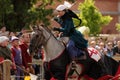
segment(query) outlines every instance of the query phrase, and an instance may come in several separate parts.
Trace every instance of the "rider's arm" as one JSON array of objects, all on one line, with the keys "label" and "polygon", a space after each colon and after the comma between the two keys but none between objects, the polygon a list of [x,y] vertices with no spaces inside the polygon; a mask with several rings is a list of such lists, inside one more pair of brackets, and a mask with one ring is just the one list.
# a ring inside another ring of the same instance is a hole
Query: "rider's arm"
[{"label": "rider's arm", "polygon": [[61,28],[56,28],[54,29],[60,32],[67,33],[65,34],[70,34],[71,33],[71,29],[75,28],[74,27],[73,22],[70,20],[66,20],[64,24],[63,24]]}]

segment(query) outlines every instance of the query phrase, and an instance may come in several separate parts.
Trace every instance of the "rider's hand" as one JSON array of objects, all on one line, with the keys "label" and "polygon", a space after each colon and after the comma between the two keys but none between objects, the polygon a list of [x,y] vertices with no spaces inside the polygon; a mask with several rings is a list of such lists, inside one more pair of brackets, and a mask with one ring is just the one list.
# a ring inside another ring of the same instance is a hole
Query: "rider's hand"
[{"label": "rider's hand", "polygon": [[53,30],[55,31],[59,31],[61,29],[54,27]]},{"label": "rider's hand", "polygon": [[56,22],[60,22],[60,18],[58,17],[54,17],[54,19]]}]

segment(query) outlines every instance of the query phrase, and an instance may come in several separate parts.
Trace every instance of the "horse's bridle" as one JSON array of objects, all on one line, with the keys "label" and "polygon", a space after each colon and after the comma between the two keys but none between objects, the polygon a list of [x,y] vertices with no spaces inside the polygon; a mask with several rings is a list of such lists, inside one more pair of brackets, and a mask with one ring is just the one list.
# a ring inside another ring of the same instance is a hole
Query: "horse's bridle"
[{"label": "horse's bridle", "polygon": [[49,35],[48,39],[45,39],[47,40],[43,43],[46,44],[48,42],[52,35],[50,33],[50,37]]},{"label": "horse's bridle", "polygon": [[[44,28],[49,34],[48,38],[44,41],[45,42],[40,45],[45,45],[50,39],[52,35],[55,37],[52,33],[51,32],[49,28],[48,27],[44,27]],[[37,29],[39,31],[43,31],[41,29]],[[38,46],[37,48],[38,50],[40,46]],[[44,35],[43,32],[42,35]],[[56,39],[57,38],[55,38],[55,39]]]},{"label": "horse's bridle", "polygon": [[50,30],[46,27],[47,28],[43,28],[48,31],[49,31],[48,33],[50,34],[48,38],[49,39],[45,39],[47,40],[43,43],[43,45],[47,43],[51,37],[52,35],[50,32]]}]

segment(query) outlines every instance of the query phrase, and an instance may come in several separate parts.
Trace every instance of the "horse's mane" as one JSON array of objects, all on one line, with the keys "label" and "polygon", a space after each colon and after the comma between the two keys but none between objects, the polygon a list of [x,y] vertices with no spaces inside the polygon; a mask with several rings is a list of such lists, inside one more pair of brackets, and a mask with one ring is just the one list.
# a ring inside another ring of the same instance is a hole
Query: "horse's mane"
[{"label": "horse's mane", "polygon": [[48,29],[50,28],[46,26],[42,24],[43,25],[39,25],[42,27],[48,32],[57,40],[57,39],[54,34],[53,34],[51,29]]}]

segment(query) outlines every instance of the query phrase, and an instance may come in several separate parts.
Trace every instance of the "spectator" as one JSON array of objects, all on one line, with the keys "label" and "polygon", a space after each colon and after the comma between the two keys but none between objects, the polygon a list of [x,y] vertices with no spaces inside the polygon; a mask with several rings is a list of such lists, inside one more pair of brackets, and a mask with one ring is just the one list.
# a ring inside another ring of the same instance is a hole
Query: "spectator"
[{"label": "spectator", "polygon": [[[7,59],[11,61],[12,63],[13,61],[11,68],[11,72],[14,73],[14,71],[16,68],[13,57],[12,58],[11,50],[7,47],[9,43],[9,38],[5,36],[0,36],[0,57],[4,59],[2,60],[7,60]],[[1,80],[1,79],[0,78],[0,80]],[[3,79],[2,78],[2,80],[3,80]]]},{"label": "spectator", "polygon": [[0,30],[0,36],[8,36],[9,32],[10,31],[6,31],[6,27],[4,25]]},{"label": "spectator", "polygon": [[113,54],[116,55],[120,55],[120,39],[118,42],[117,40],[117,44],[113,49]]},{"label": "spectator", "polygon": [[28,49],[28,48],[30,41],[30,34],[26,33],[25,32],[22,36],[22,39],[23,43],[21,44],[20,45],[21,50],[22,54],[22,59],[23,65],[28,72],[32,71],[33,74],[34,72],[33,68],[30,64],[29,66],[29,63],[32,63],[32,58],[27,51]]},{"label": "spectator", "polygon": [[11,57],[11,52],[9,48],[7,47],[9,43],[9,38],[5,36],[1,36],[0,39],[0,57],[4,57],[2,58],[12,60]]},{"label": "spectator", "polygon": [[95,48],[96,48],[96,41],[94,40],[92,41],[91,41],[89,46]]},{"label": "spectator", "polygon": [[[4,59],[8,59],[11,60],[11,57],[10,56],[9,48],[7,48],[8,41],[9,39],[6,36],[0,36],[0,62],[2,62]],[[0,74],[0,80],[2,80],[3,77],[2,77],[2,74]],[[0,71],[2,73],[2,69],[0,68]],[[9,52],[8,54],[7,52]],[[8,50],[6,51],[6,50]],[[4,49],[4,50],[3,50]],[[4,50],[5,50],[5,51]]]},{"label": "spectator", "polygon": [[100,53],[101,56],[103,56],[107,54],[107,50],[105,46],[105,43],[104,42],[100,42],[99,45],[98,49]]},{"label": "spectator", "polygon": [[[14,59],[15,63],[17,67],[16,70],[17,70],[16,75],[17,76],[23,76],[24,75],[23,72],[24,74],[23,70],[21,70],[24,69],[22,62],[22,58],[21,49],[19,46],[19,38],[18,38],[14,36],[12,36],[11,39],[11,45],[12,45],[11,49]],[[16,80],[22,80],[24,79],[20,77],[16,77]],[[21,69],[19,68],[23,68]]]},{"label": "spectator", "polygon": [[107,45],[107,54],[106,55],[110,57],[114,56],[113,55],[113,43],[112,42],[108,42]]}]

